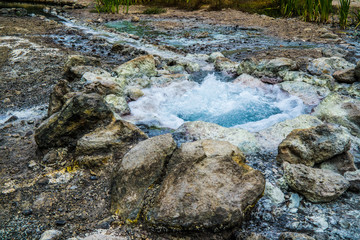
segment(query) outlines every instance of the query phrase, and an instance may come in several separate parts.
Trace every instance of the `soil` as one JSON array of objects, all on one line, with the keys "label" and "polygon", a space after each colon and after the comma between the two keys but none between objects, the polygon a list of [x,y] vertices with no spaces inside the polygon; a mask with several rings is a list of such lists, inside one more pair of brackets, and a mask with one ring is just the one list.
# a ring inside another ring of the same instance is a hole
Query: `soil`
[{"label": "soil", "polygon": [[[47,229],[60,229],[63,233],[62,239],[89,233],[98,228],[106,229],[113,225],[117,227],[116,235],[136,239],[173,239],[173,234],[151,233],[140,228],[128,226],[111,216],[109,209],[110,172],[114,166],[110,164],[106,168],[96,169],[79,169],[76,165],[66,163],[73,156],[55,154],[56,163],[47,161],[44,157],[47,153],[39,150],[34,140],[34,130],[40,123],[44,115],[30,117],[21,121],[11,120],[0,126],[0,239],[37,239]],[[49,33],[63,33],[67,31],[66,27],[53,21],[37,17],[0,16],[0,113],[47,104],[51,90],[55,83],[63,77],[63,66],[69,54],[83,54],[56,43],[49,37]],[[265,34],[291,40],[295,39],[327,43],[331,43],[335,40],[322,38],[320,29],[325,28],[332,30],[330,26],[302,22],[297,19],[276,19],[261,15],[244,13],[228,9],[216,12],[203,9],[192,12],[168,8],[166,13],[151,17],[171,19],[184,18],[207,23],[262,28]],[[94,23],[122,19],[130,19],[134,15],[144,18],[149,17],[140,13],[147,7],[141,6],[131,6],[129,15],[119,14],[118,15],[93,13],[91,5],[88,9],[76,9],[66,10],[71,16],[84,22]],[[264,51],[256,53],[255,58],[289,57],[294,58],[318,57],[322,56],[318,49],[298,50],[280,48],[276,51]],[[190,233],[189,238],[200,239],[224,239],[234,235],[231,231],[227,233]],[[166,29],[178,26],[169,25],[160,26]],[[15,51],[21,58],[16,58]],[[44,113],[47,106],[43,106]]]}]

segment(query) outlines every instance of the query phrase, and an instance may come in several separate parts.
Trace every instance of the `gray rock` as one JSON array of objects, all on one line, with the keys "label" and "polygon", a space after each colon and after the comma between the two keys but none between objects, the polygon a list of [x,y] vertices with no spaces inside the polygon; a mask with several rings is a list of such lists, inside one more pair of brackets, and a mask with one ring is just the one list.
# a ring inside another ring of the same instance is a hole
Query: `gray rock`
[{"label": "gray rock", "polygon": [[174,134],[182,138],[189,140],[199,140],[210,139],[222,141],[227,141],[239,147],[241,151],[247,153],[256,152],[259,148],[257,141],[254,134],[242,129],[234,128],[226,128],[213,123],[199,121],[185,123],[176,130]]},{"label": "gray rock", "polygon": [[355,65],[351,63],[346,61],[345,59],[338,57],[332,57],[328,58],[321,58],[315,59],[311,62],[308,64],[307,68],[308,72],[314,75],[319,75],[326,74],[331,75],[335,72],[339,70],[343,70],[346,69],[353,68],[356,66]]},{"label": "gray rock", "polygon": [[75,74],[74,68],[80,66],[88,66],[88,68],[98,67],[101,65],[100,60],[100,59],[92,57],[79,55],[70,55],[65,63],[64,68],[64,74],[66,78],[70,81],[75,80],[78,76],[79,78],[78,74]]},{"label": "gray rock", "polygon": [[121,96],[113,94],[110,94],[106,96],[105,95],[104,99],[109,106],[111,106],[114,112],[120,115],[126,115],[130,114],[130,108],[125,98],[125,96]]},{"label": "gray rock", "polygon": [[302,197],[299,195],[295,193],[292,193],[290,197],[290,203],[288,207],[289,207],[289,209],[295,208],[299,208],[301,200],[302,200]]},{"label": "gray rock", "polygon": [[215,52],[211,53],[208,59],[209,62],[215,62],[216,58],[219,57],[224,57],[224,55],[220,52]]},{"label": "gray rock", "polygon": [[62,232],[58,230],[48,230],[46,231],[41,235],[40,240],[54,240],[61,236],[62,234]]},{"label": "gray rock", "polygon": [[332,89],[335,80],[334,80],[332,76],[329,75],[313,76],[304,72],[298,71],[283,71],[278,74],[283,78],[283,81],[303,82],[316,86],[322,87],[326,87],[330,89]]},{"label": "gray rock", "polygon": [[97,94],[80,94],[68,100],[63,107],[62,110],[54,114],[43,122],[35,131],[35,140],[40,148],[47,148],[74,145],[79,138],[85,134],[102,125],[107,125],[113,118],[113,114],[109,107],[105,103],[105,102],[101,96]]},{"label": "gray rock", "polygon": [[333,73],[333,76],[337,82],[343,83],[347,83],[351,84],[355,82],[356,82],[355,73],[355,69],[353,68],[348,68],[350,69],[339,70]]},{"label": "gray rock", "polygon": [[318,105],[322,99],[326,97],[330,92],[330,90],[326,87],[322,87],[316,86],[303,82],[293,82],[287,81],[279,84],[282,89],[288,92],[292,95],[294,95],[300,98],[305,104],[310,105]]},{"label": "gray rock", "polygon": [[143,206],[143,202],[148,189],[152,187],[155,182],[158,181],[164,172],[164,168],[176,147],[176,144],[170,134],[166,134],[151,138],[138,144],[125,155],[114,175],[112,187],[111,204],[111,211],[117,215],[122,219],[130,223],[136,223],[140,218],[139,214]]},{"label": "gray rock", "polygon": [[357,81],[360,81],[360,61],[358,61],[355,67],[354,71],[355,77]]},{"label": "gray rock", "polygon": [[296,129],[301,129],[313,127],[323,124],[323,122],[316,117],[308,115],[301,115],[295,118],[283,121],[276,124],[271,127],[261,131],[256,134],[256,138],[257,138],[260,146],[264,149],[268,151],[276,151],[279,145],[287,136],[292,131]]},{"label": "gray rock", "polygon": [[293,130],[279,146],[278,149],[277,161],[279,162],[300,163],[309,166],[313,166],[317,163],[320,163],[333,157],[336,155],[346,152],[350,149],[351,142],[350,141],[350,136],[342,128],[324,124],[319,126],[306,129],[299,129]]},{"label": "gray rock", "polygon": [[290,187],[297,192],[305,196],[309,201],[317,203],[320,202],[329,202],[336,199],[346,191],[350,185],[348,181],[341,175],[329,170],[318,169],[309,167],[302,164],[291,164],[287,162],[283,162],[284,173],[284,177]]},{"label": "gray rock", "polygon": [[327,96],[314,110],[313,115],[324,121],[341,125],[349,129],[350,133],[355,136],[360,137],[360,100],[348,97],[334,93]]},{"label": "gray rock", "polygon": [[358,171],[350,171],[345,173],[344,176],[350,183],[349,191],[350,190],[356,192],[360,192],[360,170],[356,170]]},{"label": "gray rock", "polygon": [[236,62],[234,62],[227,58],[223,57],[217,57],[214,64],[215,70],[220,71],[228,72],[231,73],[235,73],[239,64]]},{"label": "gray rock", "polygon": [[283,71],[292,71],[297,69],[297,65],[296,62],[290,59],[286,58],[274,58],[276,59],[268,60],[262,60],[257,66],[255,70],[252,74],[258,77],[262,77],[264,76],[271,77],[275,77],[279,76],[279,73]]},{"label": "gray rock", "polygon": [[141,56],[134,59],[125,63],[114,69],[114,72],[116,72],[118,76],[124,77],[127,78],[142,77],[144,76],[151,77],[156,75],[156,69],[155,60],[153,56],[151,55],[144,55],[146,56]]},{"label": "gray rock", "polygon": [[84,165],[88,167],[97,167],[102,165],[112,159],[114,150],[117,152],[121,151],[122,149],[126,150],[130,144],[135,144],[140,141],[148,138],[147,135],[134,125],[128,122],[121,120],[116,120],[108,125],[98,128],[91,132],[81,137],[77,142],[76,151],[75,150],[76,158],[80,165]]},{"label": "gray rock", "polygon": [[346,152],[335,156],[328,160],[327,160],[320,165],[321,169],[326,169],[331,170],[337,173],[344,175],[345,172],[350,171],[356,171],[357,169],[354,163],[354,159],[353,155],[349,152]]},{"label": "gray rock", "polygon": [[278,204],[280,204],[284,202],[285,200],[283,192],[277,187],[273,185],[268,181],[266,181],[265,190],[264,195],[269,197],[273,203]]},{"label": "gray rock", "polygon": [[284,232],[280,234],[279,239],[280,240],[315,240],[315,238],[314,238],[302,233],[290,232]]},{"label": "gray rock", "polygon": [[246,165],[244,156],[237,147],[227,142],[223,142],[210,140],[204,140],[190,143],[184,143],[179,150],[174,153],[169,163],[169,170],[160,187],[159,192],[152,206],[146,210],[145,214],[146,218],[146,222],[153,226],[164,227],[171,229],[196,230],[207,229],[218,230],[240,225],[244,219],[244,217],[254,205],[263,193],[265,185],[265,180],[262,174],[258,171]]},{"label": "gray rock", "polygon": [[52,91],[50,95],[49,105],[48,110],[48,117],[49,117],[53,114],[61,110],[63,106],[68,99],[64,96],[71,91],[67,81],[65,80],[60,80],[55,86]]},{"label": "gray rock", "polygon": [[246,74],[253,74],[257,67],[257,62],[255,60],[251,59],[245,59],[239,63],[237,70],[237,74],[240,75],[245,73]]}]

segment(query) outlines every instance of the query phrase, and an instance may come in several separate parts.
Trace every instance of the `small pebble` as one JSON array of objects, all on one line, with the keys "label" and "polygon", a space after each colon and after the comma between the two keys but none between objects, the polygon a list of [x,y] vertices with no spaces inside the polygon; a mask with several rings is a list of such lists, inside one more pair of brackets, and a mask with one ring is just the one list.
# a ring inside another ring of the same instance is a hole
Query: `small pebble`
[{"label": "small pebble", "polygon": [[32,214],[32,209],[27,209],[22,212],[24,216],[28,216]]},{"label": "small pebble", "polygon": [[90,176],[90,180],[98,180],[97,176]]},{"label": "small pebble", "polygon": [[56,220],[55,224],[59,226],[64,226],[66,223],[66,221],[64,220]]}]

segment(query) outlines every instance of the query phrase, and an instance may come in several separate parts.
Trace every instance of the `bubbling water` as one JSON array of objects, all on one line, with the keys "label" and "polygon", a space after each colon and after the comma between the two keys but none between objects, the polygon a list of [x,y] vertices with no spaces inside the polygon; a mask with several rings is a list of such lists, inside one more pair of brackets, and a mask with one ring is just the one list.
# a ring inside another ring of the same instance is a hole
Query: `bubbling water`
[{"label": "bubbling water", "polygon": [[240,127],[255,132],[268,127],[278,122],[295,117],[305,112],[305,106],[301,100],[294,96],[290,96],[282,91],[276,86],[269,86],[265,89],[251,88],[238,83],[226,82],[219,81],[214,74],[210,74],[200,83],[189,81],[175,82],[165,87],[155,87],[144,90],[144,96],[138,100],[129,104],[132,114],[124,118],[138,124],[142,124],[152,126],[166,127],[176,129],[182,124],[187,121],[202,121],[211,122],[226,127]]}]

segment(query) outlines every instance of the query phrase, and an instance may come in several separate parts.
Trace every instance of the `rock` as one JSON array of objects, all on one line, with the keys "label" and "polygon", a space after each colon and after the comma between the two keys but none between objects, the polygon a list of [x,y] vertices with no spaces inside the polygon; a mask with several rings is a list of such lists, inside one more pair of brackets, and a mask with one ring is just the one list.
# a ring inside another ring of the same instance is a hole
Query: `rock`
[{"label": "rock", "polygon": [[215,62],[216,58],[219,57],[224,57],[224,55],[220,52],[215,52],[211,53],[208,59],[209,62]]},{"label": "rock", "polygon": [[279,239],[280,240],[315,240],[314,238],[302,233],[290,232],[284,232],[280,234]]},{"label": "rock", "polygon": [[325,124],[307,129],[297,129],[292,131],[278,147],[278,154],[276,160],[281,163],[286,162],[296,164],[300,163],[309,166],[314,166],[314,164],[323,162],[330,159],[336,155],[341,154],[349,150],[351,144],[349,135],[341,128]]},{"label": "rock", "polygon": [[286,181],[291,188],[297,192],[302,194],[310,201],[315,203],[322,202],[329,202],[336,199],[346,191],[350,185],[348,181],[341,175],[329,170],[318,169],[309,167],[302,164],[291,164],[287,162],[283,162],[284,173],[284,177]]},{"label": "rock", "polygon": [[283,192],[277,187],[273,185],[268,181],[266,181],[265,190],[264,195],[269,197],[274,204],[280,204],[284,202],[285,200]]},{"label": "rock", "polygon": [[127,220],[130,224],[138,221],[140,212],[143,207],[143,202],[148,189],[152,187],[155,182],[158,181],[164,172],[164,168],[176,147],[176,144],[170,133],[151,138],[142,142],[137,145],[126,154],[120,164],[118,169],[115,173],[112,182],[111,211],[122,218],[120,219]]},{"label": "rock", "polygon": [[180,74],[184,72],[185,71],[185,67],[184,66],[180,64],[175,64],[177,65],[165,66],[165,68],[166,70],[170,72],[168,73],[175,74]]},{"label": "rock", "polygon": [[323,122],[316,117],[308,115],[301,115],[293,119],[286,120],[282,122],[277,123],[271,127],[261,131],[256,134],[256,137],[262,149],[269,151],[277,150],[278,146],[286,137],[292,131],[296,129],[301,129],[313,127],[323,124]]},{"label": "rock", "polygon": [[345,59],[338,57],[323,58],[325,57],[321,58],[315,59],[313,61],[308,64],[307,69],[310,74],[317,75],[327,74],[331,75],[335,72],[339,70],[350,69],[348,68],[353,68],[356,66],[355,65],[349,62],[348,63]]},{"label": "rock", "polygon": [[238,63],[234,62],[227,58],[223,57],[217,57],[214,64],[215,70],[220,71],[228,72],[232,73],[236,73],[238,65],[239,65]]},{"label": "rock", "polygon": [[40,148],[46,148],[68,146],[74,145],[81,136],[91,131],[100,125],[107,125],[113,118],[113,113],[99,94],[81,94],[72,98],[66,102],[61,111],[54,114],[43,122],[35,131],[35,140],[39,147]]},{"label": "rock", "polygon": [[159,228],[164,227],[175,230],[200,230],[204,229],[219,230],[239,225],[244,221],[244,217],[256,203],[263,193],[265,185],[265,180],[262,174],[258,171],[251,168],[244,163],[245,157],[237,147],[227,142],[216,141],[212,140],[203,140],[190,143],[184,143],[179,150],[175,152],[170,160],[168,174],[165,176],[153,205],[146,209],[144,213],[146,217],[146,222],[151,225]]},{"label": "rock", "polygon": [[360,137],[360,100],[348,97],[334,93],[332,93],[325,98],[313,111],[313,115],[324,121],[341,125],[349,129],[350,133],[355,136]]},{"label": "rock", "polygon": [[357,81],[360,81],[360,61],[358,61],[356,65],[354,70],[355,78]]},{"label": "rock", "polygon": [[222,141],[227,141],[237,146],[242,151],[246,153],[256,152],[259,147],[254,135],[248,131],[238,128],[226,128],[213,123],[204,122],[200,121],[195,121],[193,122],[187,122],[182,125],[175,131],[174,136],[181,139],[186,139],[186,141],[202,140],[206,139],[210,139]]},{"label": "rock", "polygon": [[192,73],[200,71],[200,65],[197,63],[191,62],[187,62],[185,66],[185,70],[189,73]]},{"label": "rock", "polygon": [[262,77],[264,76],[271,77],[275,77],[279,76],[279,73],[283,71],[289,71],[296,70],[297,66],[296,62],[290,59],[286,58],[275,58],[277,59],[267,60],[263,60],[259,62],[255,70],[252,74],[258,77]]},{"label": "rock", "polygon": [[334,57],[332,56],[343,58],[345,58],[348,54],[350,52],[342,48],[333,46],[330,48],[326,48],[322,49],[322,53],[324,57]]},{"label": "rock", "polygon": [[356,192],[360,192],[360,170],[356,170],[358,171],[350,171],[345,173],[344,176],[347,181],[349,181],[350,185],[349,190]]},{"label": "rock", "polygon": [[[265,237],[260,234],[254,233],[252,233],[248,236],[247,236],[245,240],[267,240],[269,239]],[[236,240],[241,240],[244,238],[236,238]]]},{"label": "rock", "polygon": [[310,105],[318,105],[322,99],[326,97],[330,92],[329,88],[311,85],[307,83],[303,82],[291,82],[287,81],[279,84],[282,89],[287,92],[300,98],[305,104]]},{"label": "rock", "polygon": [[123,149],[127,149],[128,146],[135,143],[148,138],[147,135],[134,125],[128,122],[121,120],[117,120],[106,126],[98,128],[91,132],[86,134],[77,141],[76,151],[75,152],[77,161],[82,165],[90,167],[97,167],[102,165],[108,161],[112,159],[114,150],[118,151]]},{"label": "rock", "polygon": [[41,235],[40,240],[54,240],[61,236],[62,234],[62,232],[58,230],[48,230],[46,231]]},{"label": "rock", "polygon": [[49,117],[53,114],[61,110],[63,106],[68,99],[64,96],[71,91],[67,81],[65,80],[58,80],[60,81],[56,84],[51,93],[50,96],[48,111],[48,117]]},{"label": "rock", "polygon": [[99,81],[94,81],[85,85],[84,88],[84,92],[87,93],[96,93],[100,95],[104,96],[112,94],[122,96],[124,95],[124,91],[123,86],[122,86],[115,81],[111,80],[97,80]]},{"label": "rock", "polygon": [[320,36],[321,38],[330,39],[337,39],[335,40],[339,39],[339,36],[336,34],[329,32],[327,33],[325,33]]},{"label": "rock", "polygon": [[151,77],[156,75],[156,71],[155,60],[153,56],[151,55],[144,55],[146,56],[141,56],[134,59],[125,63],[114,69],[114,72],[119,76],[121,76],[127,78],[143,77],[144,76]]},{"label": "rock", "polygon": [[132,16],[131,18],[131,22],[139,22],[140,20],[141,19],[137,16]]},{"label": "rock", "polygon": [[283,81],[287,81],[302,82],[310,84],[315,86],[326,87],[330,89],[332,89],[335,80],[330,76],[329,75],[315,76],[299,71],[284,71],[279,74],[283,79]]},{"label": "rock", "polygon": [[141,89],[132,87],[128,89],[127,92],[128,97],[132,100],[135,101],[142,97],[144,94],[144,93]]},{"label": "rock", "polygon": [[303,197],[298,195],[297,193],[292,193],[290,199],[290,203],[288,207],[290,209],[295,208],[299,208],[301,200],[303,199]]},{"label": "rock", "polygon": [[79,66],[83,66],[98,67],[101,65],[100,60],[100,59],[93,57],[78,55],[70,55],[65,63],[64,68],[64,74],[67,80],[68,79],[70,81],[74,80],[74,74],[72,68]]},{"label": "rock", "polygon": [[355,70],[354,68],[350,68],[350,69],[339,70],[333,73],[333,76],[337,82],[343,83],[347,83],[351,84],[355,82],[356,81],[355,74]]},{"label": "rock", "polygon": [[111,76],[111,74],[101,68],[92,66],[85,66],[81,65],[79,66],[75,66],[70,68],[69,71],[64,74],[64,77],[70,81],[77,81],[83,78],[84,74],[88,73],[92,73],[96,75],[96,76],[100,75],[105,76]]},{"label": "rock", "polygon": [[60,163],[64,161],[68,155],[68,149],[66,148],[58,148],[56,149],[52,149],[47,153],[44,156],[42,160],[42,163],[47,165],[51,164]]},{"label": "rock", "polygon": [[257,67],[257,63],[252,59],[245,59],[239,63],[237,70],[237,74],[240,75],[245,73],[246,74],[251,74],[255,71]]},{"label": "rock", "polygon": [[252,76],[248,74],[244,73],[243,73],[233,81],[233,83],[237,83],[242,85],[246,87],[255,88],[266,89],[267,85],[260,80],[259,79]]},{"label": "rock", "polygon": [[357,169],[354,163],[354,159],[353,155],[349,152],[346,152],[335,156],[328,160],[320,164],[321,169],[326,169],[331,170],[337,173],[344,175],[345,172],[350,171],[356,171]]},{"label": "rock", "polygon": [[88,71],[84,73],[83,73],[82,77],[81,77],[83,81],[90,83],[92,82],[103,81],[114,81],[111,74],[108,72],[104,70],[100,71],[100,70],[98,71]]},{"label": "rock", "polygon": [[107,104],[108,104],[113,108],[115,112],[121,115],[126,115],[130,114],[130,109],[126,100],[124,96],[114,95],[116,94],[112,94],[105,96],[104,100],[105,100]]}]

